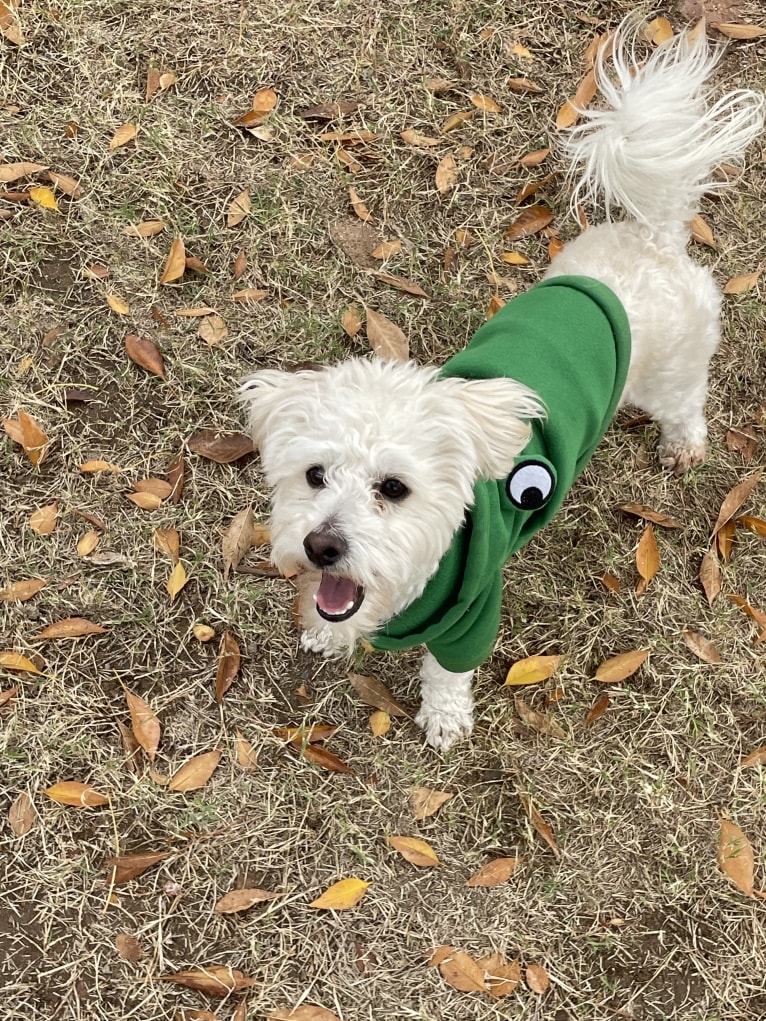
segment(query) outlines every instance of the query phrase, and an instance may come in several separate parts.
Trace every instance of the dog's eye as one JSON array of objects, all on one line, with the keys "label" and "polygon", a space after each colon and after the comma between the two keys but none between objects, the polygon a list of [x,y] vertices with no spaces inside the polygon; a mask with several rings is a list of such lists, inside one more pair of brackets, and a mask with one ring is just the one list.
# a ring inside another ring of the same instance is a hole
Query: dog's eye
[{"label": "dog's eye", "polygon": [[309,468],[306,472],[306,480],[310,487],[317,489],[322,488],[325,483],[325,473],[323,467],[316,465]]},{"label": "dog's eye", "polygon": [[510,500],[517,507],[523,510],[537,510],[545,505],[553,492],[555,481],[550,468],[542,462],[527,461],[518,465],[510,474],[507,481],[507,492]]},{"label": "dog's eye", "polygon": [[403,499],[408,495],[410,491],[406,485],[398,479],[394,478],[386,478],[381,483],[378,490],[385,499],[393,501],[399,501]]}]

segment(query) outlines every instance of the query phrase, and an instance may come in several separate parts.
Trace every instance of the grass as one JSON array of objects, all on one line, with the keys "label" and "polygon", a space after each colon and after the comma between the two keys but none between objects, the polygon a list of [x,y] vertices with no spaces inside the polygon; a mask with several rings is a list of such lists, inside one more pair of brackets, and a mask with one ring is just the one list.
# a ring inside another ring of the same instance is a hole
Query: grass
[{"label": "grass", "polygon": [[[160,475],[197,427],[241,428],[232,391],[250,367],[324,361],[365,351],[364,335],[350,341],[338,323],[350,301],[380,310],[407,331],[415,357],[437,363],[462,346],[487,312],[491,258],[506,297],[537,279],[548,262],[544,240],[518,242],[532,266],[519,270],[498,260],[517,188],[545,171],[518,168],[519,155],[555,141],[554,114],[581,76],[583,51],[605,6],[588,2],[525,6],[511,16],[500,2],[450,6],[400,0],[379,9],[342,3],[241,4],[63,0],[53,8],[28,2],[20,10],[26,46],[0,45],[0,120],[6,160],[36,160],[82,180],[82,199],[60,198],[60,215],[0,199],[3,252],[0,282],[0,413],[32,413],[53,439],[50,457],[35,471],[10,439],[0,439],[0,583],[41,576],[49,585],[28,603],[0,603],[0,646],[43,657],[44,677],[0,672],[0,691],[18,682],[20,694],[0,711],[1,1015],[43,1021],[171,1021],[183,1006],[231,1017],[234,1007],[156,980],[158,975],[204,964],[232,965],[258,980],[248,997],[248,1018],[301,1002],[322,1004],[341,1018],[476,1019],[734,1019],[766,1014],[764,908],[729,885],[715,862],[719,812],[731,818],[750,836],[766,884],[766,788],[763,770],[738,768],[739,756],[764,743],[764,656],[747,616],[722,597],[709,607],[695,579],[724,493],[763,460],[763,443],[749,466],[725,445],[726,428],[749,421],[763,406],[763,321],[756,291],[728,300],[709,402],[713,451],[707,465],[680,481],[657,467],[653,426],[628,430],[621,415],[555,521],[507,568],[506,621],[493,656],[476,679],[478,725],[473,741],[443,758],[424,748],[414,724],[400,719],[377,741],[342,666],[299,653],[289,583],[238,574],[223,582],[219,539],[232,515],[250,503],[263,520],[269,504],[256,461],[224,467],[187,453],[185,498],[148,515],[124,499],[134,479]],[[716,252],[695,248],[722,281],[763,261],[764,175],[756,144],[740,184],[702,210],[718,241]],[[116,722],[128,722],[122,684],[151,702],[164,728],[156,769],[169,776],[192,756],[220,746],[222,762],[203,790],[179,795],[127,769]],[[454,991],[424,962],[440,942],[481,957],[495,950],[546,966],[553,988],[541,998],[523,985],[506,1001]],[[407,242],[389,270],[414,278],[433,296],[427,303],[401,294],[362,272],[330,238],[328,227],[350,218],[349,183],[372,209],[378,236]],[[562,652],[567,658],[556,679],[521,695],[564,727],[563,742],[538,735],[521,725],[502,680],[510,663],[526,654]],[[358,152],[361,173],[351,175],[296,110],[340,98],[363,103],[343,124],[375,130],[379,140]],[[634,552],[643,527],[614,508],[633,499],[680,517],[684,530],[657,533],[663,565],[645,597],[635,597]],[[329,746],[353,766],[356,776],[328,774],[288,751],[271,730],[305,720],[342,724]],[[582,721],[601,690],[590,678],[602,658],[637,646],[652,648],[647,667],[611,691],[612,706],[590,729]],[[766,548],[756,536],[741,532],[723,584],[766,609]],[[243,649],[243,668],[220,708],[213,697],[218,641],[203,646],[191,633],[197,621],[235,633]],[[431,134],[476,91],[497,97],[505,112],[476,116],[428,152],[400,144],[403,127]],[[363,656],[359,669],[377,674],[408,706],[416,703],[417,654]],[[166,849],[174,855],[108,897],[102,862],[109,855]],[[279,94],[270,143],[253,138],[230,124],[264,85]],[[373,883],[357,909],[333,915],[306,906],[334,881],[353,874]],[[86,780],[112,797],[109,809],[79,810],[52,804],[44,788],[62,779]],[[173,604],[164,588],[171,566],[151,540],[157,526],[179,528],[189,583]],[[721,68],[722,84],[764,88],[758,43],[733,45]],[[166,288],[156,282],[176,233],[212,272]],[[31,637],[49,622],[78,614],[102,622],[108,633],[72,642],[37,642]],[[155,339],[169,367],[167,384],[129,363],[122,344],[129,331]],[[174,308],[215,306],[231,331],[220,348],[209,349]],[[77,555],[75,543],[90,526],[75,511],[97,514],[108,526],[98,548],[123,555],[123,563],[102,568]],[[221,916],[212,910],[225,891],[257,885],[286,895],[241,915]],[[418,835],[434,846],[443,867],[417,870],[387,847],[390,834]],[[510,883],[488,890],[465,888],[467,877],[499,854],[525,859]],[[437,816],[417,824],[407,804],[415,784],[454,792]],[[470,147],[454,191],[439,197],[432,183],[437,160],[462,145]],[[695,661],[679,637],[688,626],[713,639],[725,662],[720,668]],[[558,860],[529,825],[518,792],[530,794],[562,847]],[[17,838],[4,819],[23,790],[35,804],[35,825]],[[28,529],[29,513],[56,499],[60,524],[48,538]],[[147,67],[175,71],[178,85],[143,102]],[[241,227],[225,227],[226,205],[249,186],[253,210]],[[143,218],[164,218],[166,232],[145,241],[125,237],[124,227]],[[476,238],[446,276],[442,260],[459,227]],[[238,730],[257,747],[258,767],[244,772],[233,759]],[[137,964],[121,960],[113,943],[119,932],[137,936],[145,954]],[[546,191],[563,238],[575,234],[555,181]],[[271,297],[249,308],[229,300],[237,286],[266,287]],[[128,120],[139,125],[137,143],[109,152],[108,139]],[[119,475],[82,475],[76,465],[92,457],[116,462]],[[531,77],[543,93],[520,97],[503,87],[509,75]],[[96,402],[66,405],[66,387],[93,386]],[[107,288],[129,301],[131,315],[120,319],[105,304]],[[432,95],[423,83],[438,76],[454,83],[451,93]],[[249,267],[235,287],[229,267],[242,249]],[[622,591],[609,594],[597,579],[606,570],[621,578]],[[82,277],[93,262],[110,267],[106,283]],[[762,484],[747,509],[764,515]],[[508,52],[515,42],[531,49],[532,61]],[[295,169],[291,156],[311,154],[308,170]],[[546,707],[544,698],[559,684],[564,698]],[[608,4],[611,25],[630,5]],[[492,174],[489,156],[510,169]]]}]

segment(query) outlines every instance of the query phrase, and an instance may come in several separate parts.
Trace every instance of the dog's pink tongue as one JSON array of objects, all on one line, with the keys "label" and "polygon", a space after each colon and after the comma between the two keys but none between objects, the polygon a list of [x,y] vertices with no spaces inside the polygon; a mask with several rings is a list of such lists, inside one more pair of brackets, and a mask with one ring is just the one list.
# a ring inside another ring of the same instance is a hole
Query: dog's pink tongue
[{"label": "dog's pink tongue", "polygon": [[339,615],[350,609],[357,597],[357,585],[350,579],[323,573],[316,597],[318,606],[325,612],[331,615]]}]

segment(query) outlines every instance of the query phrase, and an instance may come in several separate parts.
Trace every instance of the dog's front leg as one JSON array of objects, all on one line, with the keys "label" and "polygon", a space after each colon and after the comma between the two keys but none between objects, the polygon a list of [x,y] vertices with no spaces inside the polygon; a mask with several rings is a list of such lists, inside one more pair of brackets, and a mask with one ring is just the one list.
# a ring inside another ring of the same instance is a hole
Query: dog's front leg
[{"label": "dog's front leg", "polygon": [[427,651],[420,671],[421,689],[421,707],[415,719],[416,724],[423,729],[427,742],[437,750],[446,751],[458,740],[469,737],[473,728],[473,698],[471,692],[471,684],[474,671],[459,673],[451,672],[442,667],[431,653]]}]

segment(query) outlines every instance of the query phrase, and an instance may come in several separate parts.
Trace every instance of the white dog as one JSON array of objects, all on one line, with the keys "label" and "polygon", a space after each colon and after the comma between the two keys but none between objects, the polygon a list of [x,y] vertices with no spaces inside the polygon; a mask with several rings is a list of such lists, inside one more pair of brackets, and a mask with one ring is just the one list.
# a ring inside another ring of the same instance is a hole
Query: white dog
[{"label": "white dog", "polygon": [[703,193],[722,187],[714,168],[738,160],[763,126],[763,96],[739,89],[710,104],[706,82],[721,54],[710,52],[703,32],[686,32],[657,48],[642,65],[635,57],[636,25],[617,33],[613,57],[615,86],[601,57],[595,71],[607,109],[587,112],[565,144],[576,196],[621,208],[630,219],[586,230],[554,259],[542,283],[510,302],[479,330],[469,346],[440,369],[360,358],[311,372],[258,371],[241,388],[267,482],[273,489],[272,527],[273,559],[283,572],[313,570],[302,647],[328,655],[350,650],[362,635],[383,650],[427,645],[421,672],[422,704],[417,720],[431,746],[443,750],[472,733],[472,672],[489,654],[501,620],[502,563],[553,515],[605,431],[618,404],[635,403],[659,423],[661,463],[678,474],[702,462],[706,453],[705,405],[708,365],[719,341],[720,291],[708,270],[694,264],[686,253],[689,225]]}]

